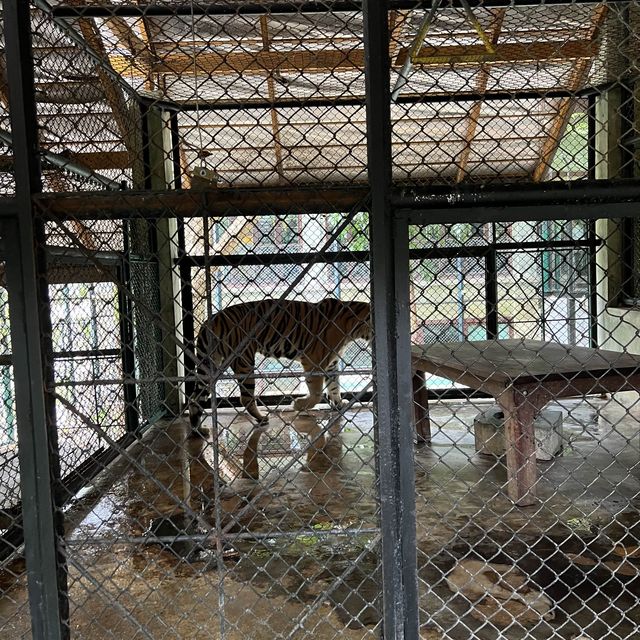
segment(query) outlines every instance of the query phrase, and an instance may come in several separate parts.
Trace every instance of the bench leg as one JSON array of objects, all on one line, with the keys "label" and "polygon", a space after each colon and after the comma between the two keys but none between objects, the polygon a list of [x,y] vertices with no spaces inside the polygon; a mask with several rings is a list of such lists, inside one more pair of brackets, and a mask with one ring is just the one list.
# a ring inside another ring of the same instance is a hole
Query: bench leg
[{"label": "bench leg", "polygon": [[537,479],[537,473],[535,447],[534,420],[541,406],[541,399],[535,391],[526,395],[516,389],[506,389],[497,400],[505,415],[505,441],[507,465],[508,495],[514,503],[520,506],[528,506],[536,503],[535,486]]},{"label": "bench leg", "polygon": [[415,371],[412,376],[414,419],[417,442],[419,444],[431,444],[431,432],[428,405],[428,393],[426,387],[424,373],[420,371]]}]

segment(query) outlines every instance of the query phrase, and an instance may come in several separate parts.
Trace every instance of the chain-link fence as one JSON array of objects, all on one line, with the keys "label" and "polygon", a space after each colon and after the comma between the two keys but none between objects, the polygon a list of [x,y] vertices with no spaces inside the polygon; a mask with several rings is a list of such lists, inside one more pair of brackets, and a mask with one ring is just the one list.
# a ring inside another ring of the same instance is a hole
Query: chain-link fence
[{"label": "chain-link fence", "polygon": [[636,84],[640,36],[637,2],[356,2],[4,1],[0,69],[0,307],[0,628],[6,636],[61,638],[483,638],[636,638],[640,633],[640,498],[638,414],[639,356]]}]

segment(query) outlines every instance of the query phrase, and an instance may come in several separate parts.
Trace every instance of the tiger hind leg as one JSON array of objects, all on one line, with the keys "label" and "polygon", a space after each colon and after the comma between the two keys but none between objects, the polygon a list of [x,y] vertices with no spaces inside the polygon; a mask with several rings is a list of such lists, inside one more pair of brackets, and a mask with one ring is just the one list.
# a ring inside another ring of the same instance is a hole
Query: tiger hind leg
[{"label": "tiger hind leg", "polygon": [[207,400],[210,395],[209,391],[206,385],[199,381],[196,381],[196,387],[188,402],[188,410],[192,436],[204,435],[207,431],[202,429],[201,421],[204,410],[202,404]]},{"label": "tiger hind leg", "polygon": [[257,407],[255,396],[255,380],[254,376],[253,363],[244,359],[231,365],[236,376],[240,389],[240,396],[241,404],[252,417],[261,425],[267,424],[269,420],[268,416],[262,414]]}]

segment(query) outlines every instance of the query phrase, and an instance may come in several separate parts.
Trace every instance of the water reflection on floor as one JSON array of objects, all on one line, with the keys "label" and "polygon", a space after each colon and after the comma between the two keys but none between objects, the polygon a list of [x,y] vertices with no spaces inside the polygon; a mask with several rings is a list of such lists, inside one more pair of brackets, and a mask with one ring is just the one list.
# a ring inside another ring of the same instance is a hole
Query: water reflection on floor
[{"label": "water reflection on floor", "polygon": [[[161,424],[151,429],[129,464],[119,463],[100,481],[94,497],[81,500],[68,512],[68,548],[73,635],[79,638],[332,638],[378,638],[380,578],[373,419],[368,407],[338,415],[321,410],[302,417],[286,411],[273,413],[268,427],[259,429],[234,412],[221,413],[217,447],[208,439],[188,438],[184,421]],[[590,638],[632,638],[640,623],[638,577],[602,563],[587,566],[588,558],[609,559],[618,540],[628,549],[640,545],[637,516],[640,505],[638,408],[636,394],[620,394],[613,400],[563,401],[565,440],[563,454],[550,463],[539,463],[538,505],[523,510],[513,507],[503,493],[506,474],[503,461],[476,455],[471,427],[474,416],[488,405],[478,402],[434,403],[431,409],[434,437],[432,447],[415,449],[417,542],[424,638],[525,638],[574,638],[583,629]],[[443,577],[465,556],[518,565],[558,606],[554,620],[525,628],[516,624],[501,633],[472,615],[469,603],[449,590]],[[0,602],[0,628],[21,634],[29,627],[20,585]]]}]

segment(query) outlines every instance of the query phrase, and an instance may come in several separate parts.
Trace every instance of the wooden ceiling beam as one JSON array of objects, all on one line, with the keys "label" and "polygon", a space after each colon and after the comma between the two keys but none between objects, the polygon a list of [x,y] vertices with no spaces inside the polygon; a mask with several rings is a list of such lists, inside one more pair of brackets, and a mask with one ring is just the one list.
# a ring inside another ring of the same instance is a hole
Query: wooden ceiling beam
[{"label": "wooden ceiling beam", "polygon": [[68,156],[71,161],[75,162],[95,171],[106,170],[125,170],[131,166],[130,154],[126,151],[104,151],[102,152],[69,152]]},{"label": "wooden ceiling beam", "polygon": [[[452,64],[467,64],[471,65],[482,64],[557,62],[566,62],[583,59],[592,59],[597,52],[597,47],[590,40],[569,40],[571,41],[524,43],[504,43],[496,46],[495,53],[488,52],[483,44],[477,45],[459,46],[424,47],[419,51],[414,62],[415,66],[438,66]],[[408,54],[409,49],[405,49],[398,54],[395,65],[402,66]]]},{"label": "wooden ceiling beam", "polygon": [[[474,140],[479,123],[483,102],[479,100],[471,106],[468,117],[467,130],[465,134],[465,146],[460,155],[457,161],[458,168],[456,178],[456,182],[460,182],[464,180],[471,150],[472,141]],[[506,11],[505,9],[500,9],[495,11],[490,40],[491,44],[496,48],[502,28]],[[488,65],[483,65],[478,73],[476,89],[477,93],[484,94],[488,83],[489,75],[489,69]]]},{"label": "wooden ceiling beam", "polygon": [[[213,49],[223,47],[230,48],[238,46],[238,41],[233,39],[213,36],[209,39],[203,39],[197,36],[195,39],[187,38],[172,40],[162,39],[167,36],[160,33],[154,43],[157,52],[169,53],[191,48],[195,46]],[[300,47],[319,44],[324,45],[330,43],[335,46],[339,44],[349,44],[357,46],[362,44],[362,36],[352,35],[302,38],[298,37],[276,37],[271,39],[271,43],[276,46],[285,45],[289,46],[296,45]],[[242,39],[242,45],[250,50],[260,46],[262,42],[261,36],[247,36]]]},{"label": "wooden ceiling beam", "polygon": [[[96,63],[95,72],[99,79],[121,136],[122,141],[129,153],[135,156],[140,153],[136,141],[137,137],[134,120],[125,100],[124,92],[108,71],[100,65]],[[107,54],[101,34],[93,19],[84,19],[78,19],[77,24],[86,43],[106,65],[111,60]]]},{"label": "wooden ceiling beam", "polygon": [[[534,182],[542,181],[549,170],[575,107],[575,100],[571,98],[565,98],[559,101],[556,117],[550,127],[547,139],[542,148],[540,156],[540,161],[535,168],[532,175]],[[591,67],[592,59],[582,59],[576,61],[569,83],[569,88],[576,91],[585,80]],[[598,34],[607,14],[608,7],[602,4],[595,8],[592,17],[592,27],[590,37],[591,45],[595,50],[593,55],[597,55]]]},{"label": "wooden ceiling beam", "polygon": [[94,104],[105,100],[105,94],[101,86],[95,82],[93,83],[81,81],[71,81],[69,82],[37,82],[34,84],[36,101],[40,104],[79,105]]},{"label": "wooden ceiling beam", "polygon": [[[270,113],[276,163],[276,170],[280,178],[284,181],[285,179],[283,168],[283,149],[280,136],[280,127],[277,109],[271,108]],[[266,16],[259,16],[260,27],[263,49],[264,52],[269,52],[270,46],[270,40],[268,22]],[[267,84],[269,100],[274,104],[276,99],[274,73],[267,71]]]},{"label": "wooden ceiling beam", "polygon": [[[343,69],[357,69],[364,68],[364,51],[357,49],[351,50],[335,50],[313,51],[305,50],[284,52],[264,51],[253,53],[244,53],[222,54],[210,52],[196,56],[197,74],[234,74],[246,72],[253,72],[261,74],[274,71],[285,72],[329,71]],[[194,56],[188,53],[170,54],[153,67],[155,72],[176,75],[194,74]]]},{"label": "wooden ceiling beam", "polygon": [[400,48],[402,33],[410,12],[406,11],[391,11],[389,14],[389,32],[390,36],[389,51],[389,56],[391,60],[394,60]]},{"label": "wooden ceiling beam", "polygon": [[[158,60],[157,47],[157,40],[162,34],[161,29],[145,16],[144,16],[138,24],[141,39],[145,44],[153,60]],[[152,91],[158,88],[158,83],[159,79],[157,75],[153,73],[150,65],[149,71],[146,82],[146,89]]]},{"label": "wooden ceiling beam", "polygon": [[221,217],[234,217],[240,215],[261,215],[265,213],[297,213],[301,211],[312,211],[316,213],[333,213],[337,211],[349,211],[357,206],[363,205],[369,191],[369,185],[349,185],[335,187],[322,184],[314,188],[301,188],[297,186],[281,186],[270,188],[238,189],[222,189],[215,186],[201,190],[150,191],[118,193],[105,192],[54,194],[39,194],[36,198],[38,209],[44,214],[59,219],[71,218],[81,220],[116,219],[125,218],[138,219],[143,216],[156,217],[189,217],[203,215],[210,216],[212,212]]},{"label": "wooden ceiling beam", "polygon": [[[153,73],[175,75],[225,75],[252,72],[259,74],[276,71],[283,73],[321,72],[344,71],[364,68],[364,49],[334,50],[260,51],[253,53],[235,53],[223,54],[215,52],[200,53],[195,60],[190,52],[169,53],[152,66]],[[597,44],[589,41],[575,40],[566,42],[522,43],[507,43],[496,46],[496,53],[490,53],[481,45],[424,48],[419,52],[420,66],[447,66],[451,64],[464,64],[469,65],[555,62],[560,63],[581,60],[591,60],[597,51]],[[113,55],[109,59],[115,71],[121,73],[132,73],[132,61],[129,57]],[[394,61],[394,66],[402,66],[409,50],[405,48],[398,53]]]},{"label": "wooden ceiling beam", "polygon": [[143,73],[148,76],[151,72],[152,62],[152,57],[151,52],[146,43],[137,35],[124,18],[118,17],[113,17],[105,20],[105,23],[114,36],[120,46],[130,51],[132,55],[132,59],[131,64],[137,68]]}]

